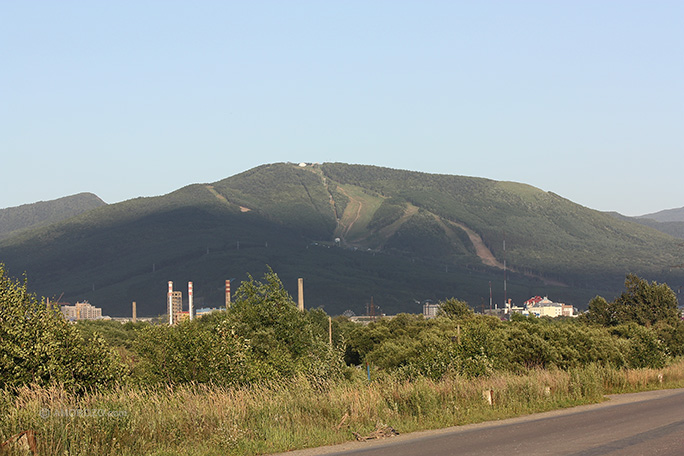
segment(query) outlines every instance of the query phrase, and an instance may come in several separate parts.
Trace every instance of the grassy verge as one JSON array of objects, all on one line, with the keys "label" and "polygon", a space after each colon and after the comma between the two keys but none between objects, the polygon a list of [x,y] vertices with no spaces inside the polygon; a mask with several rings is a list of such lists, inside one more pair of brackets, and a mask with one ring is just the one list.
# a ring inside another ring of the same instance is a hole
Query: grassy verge
[{"label": "grassy verge", "polygon": [[[279,384],[253,386],[248,388],[227,388],[200,385],[170,388],[121,386],[113,390],[76,396],[56,387],[45,388],[27,387],[11,391],[0,391],[0,441],[27,428],[37,431],[40,455],[225,455],[253,455],[337,443],[353,439],[352,431],[367,436],[381,423],[390,425],[401,433],[504,418],[542,411],[601,401],[605,394],[684,386],[684,360],[661,370],[617,370],[593,366],[569,371],[531,371],[525,375],[498,374],[488,378],[469,379],[453,376],[436,382],[423,378],[409,382],[392,377],[380,377],[369,384],[361,375],[349,381],[320,385],[301,379]],[[483,399],[483,390],[493,390],[493,405]]]}]

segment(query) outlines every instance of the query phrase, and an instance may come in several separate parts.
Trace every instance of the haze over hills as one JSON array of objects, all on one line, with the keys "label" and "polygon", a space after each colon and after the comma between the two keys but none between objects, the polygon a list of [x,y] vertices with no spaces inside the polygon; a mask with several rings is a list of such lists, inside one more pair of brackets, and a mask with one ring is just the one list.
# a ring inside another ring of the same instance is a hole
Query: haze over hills
[{"label": "haze over hills", "polygon": [[654,213],[643,215],[638,218],[645,218],[654,220],[660,222],[684,222],[684,207],[678,208],[664,210]]},{"label": "haze over hills", "polygon": [[61,221],[106,204],[98,197],[91,193],[82,193],[49,201],[43,201],[4,209],[0,209],[0,239],[8,237],[24,229],[47,225]]},{"label": "haze over hills", "polygon": [[619,219],[632,221],[639,224],[650,227],[677,238],[684,239],[684,207],[677,209],[673,209],[665,210],[654,213],[636,217],[629,217],[614,212],[609,213]]},{"label": "haze over hills", "polygon": [[[261,166],[211,184],[194,184],[160,197],[135,199],[90,210],[68,220],[20,233],[0,242],[0,258],[15,276],[27,271],[30,287],[40,294],[69,301],[87,299],[111,315],[129,315],[131,301],[137,301],[139,314],[154,315],[165,313],[166,282],[172,280],[180,290],[192,279],[198,306],[223,306],[223,280],[235,278],[234,288],[250,274],[259,279],[270,265],[294,296],[297,277],[304,277],[306,307],[323,306],[328,313],[338,314],[348,309],[363,314],[371,296],[385,313],[420,312],[419,300],[459,297],[477,308],[489,305],[491,283],[493,303],[501,305],[505,296],[519,303],[533,295],[544,295],[583,308],[596,293],[610,298],[621,291],[626,272],[633,272],[676,288],[684,284],[684,272],[680,267],[684,252],[679,240],[651,228],[577,205],[560,196],[523,184],[460,176],[430,174],[367,166],[332,163],[302,166],[282,163]],[[504,262],[507,266],[506,296],[503,290]]]}]

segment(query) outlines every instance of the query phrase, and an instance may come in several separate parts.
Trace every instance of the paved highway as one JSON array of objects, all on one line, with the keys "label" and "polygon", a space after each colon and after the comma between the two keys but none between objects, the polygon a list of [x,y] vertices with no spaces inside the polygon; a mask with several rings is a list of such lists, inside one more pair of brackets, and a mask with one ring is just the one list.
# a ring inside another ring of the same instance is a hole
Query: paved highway
[{"label": "paved highway", "polygon": [[610,396],[610,400],[601,404],[573,408],[499,421],[403,435],[379,441],[353,442],[334,446],[283,453],[288,456],[348,455],[361,456],[429,456],[470,455],[504,456],[517,455],[534,456],[538,455],[593,456],[607,455],[616,456],[640,456],[644,455],[679,456],[684,455],[684,389]]}]

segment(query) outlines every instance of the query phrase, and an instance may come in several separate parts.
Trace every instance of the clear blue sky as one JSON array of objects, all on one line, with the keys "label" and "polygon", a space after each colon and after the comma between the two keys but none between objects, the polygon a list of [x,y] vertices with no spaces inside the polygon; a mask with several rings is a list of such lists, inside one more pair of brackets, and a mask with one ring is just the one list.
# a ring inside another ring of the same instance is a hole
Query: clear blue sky
[{"label": "clear blue sky", "polygon": [[528,183],[592,208],[636,215],[684,205],[684,1],[366,1],[20,1],[0,0],[0,208],[90,191],[110,204],[139,196],[161,195],[191,183],[213,182],[265,163],[293,161],[359,163],[428,172],[474,176]]}]

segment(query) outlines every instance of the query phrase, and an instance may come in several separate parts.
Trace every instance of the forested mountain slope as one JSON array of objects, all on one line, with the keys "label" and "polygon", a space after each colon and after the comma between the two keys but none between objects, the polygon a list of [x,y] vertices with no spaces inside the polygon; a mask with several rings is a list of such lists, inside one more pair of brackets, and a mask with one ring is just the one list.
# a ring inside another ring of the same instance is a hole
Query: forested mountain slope
[{"label": "forested mountain slope", "polygon": [[[494,303],[502,304],[505,296],[519,302],[541,293],[583,308],[594,295],[619,291],[627,271],[679,287],[684,273],[676,265],[681,264],[684,250],[676,239],[645,226],[585,208],[559,196],[528,185],[461,176],[439,175],[340,163],[301,166],[283,163],[261,166],[214,183],[190,185],[162,197],[136,199],[99,208],[62,222],[1,241],[0,258],[15,275],[26,271],[37,292],[67,300],[88,299],[112,315],[129,314],[130,301],[138,301],[139,314],[162,314],[165,310],[166,282],[172,279],[180,290],[192,279],[198,305],[222,306],[224,279],[237,279],[234,287],[249,274],[260,276],[269,264],[294,294],[297,276],[306,279],[306,306],[324,306],[329,313],[340,313],[348,309],[364,314],[370,298],[386,313],[422,311],[418,301],[454,297],[468,300],[474,307],[489,306],[489,286],[491,282]],[[507,266],[507,295],[503,295],[504,260]]]},{"label": "forested mountain slope", "polygon": [[49,201],[45,201],[8,208],[0,209],[0,239],[8,237],[23,229],[32,228],[58,222],[106,204],[96,195],[89,193],[82,193]]}]

